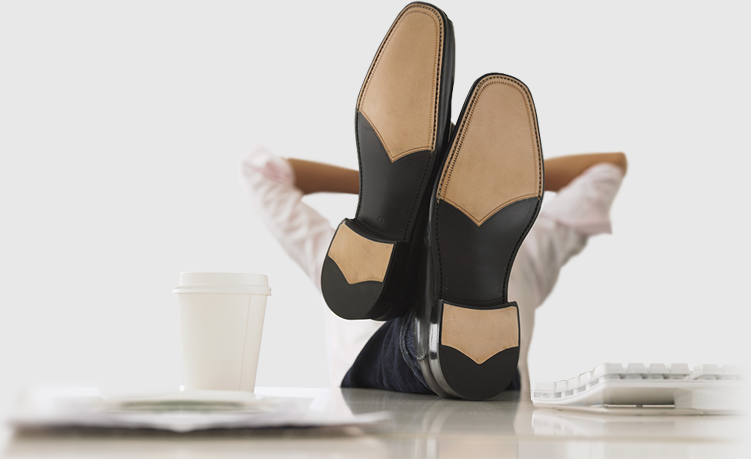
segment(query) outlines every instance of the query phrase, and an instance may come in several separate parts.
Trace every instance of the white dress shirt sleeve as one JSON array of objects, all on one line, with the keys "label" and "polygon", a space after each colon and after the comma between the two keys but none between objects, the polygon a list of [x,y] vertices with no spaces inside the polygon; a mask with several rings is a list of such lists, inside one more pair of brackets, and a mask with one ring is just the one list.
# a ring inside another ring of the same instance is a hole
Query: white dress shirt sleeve
[{"label": "white dress shirt sleeve", "polygon": [[255,209],[269,230],[288,254],[308,276],[320,292],[320,277],[323,261],[334,231],[329,221],[315,210],[302,201],[303,193],[294,186],[295,180],[294,171],[286,160],[274,155],[262,146],[256,146],[250,153],[241,159],[241,181],[249,195]]}]

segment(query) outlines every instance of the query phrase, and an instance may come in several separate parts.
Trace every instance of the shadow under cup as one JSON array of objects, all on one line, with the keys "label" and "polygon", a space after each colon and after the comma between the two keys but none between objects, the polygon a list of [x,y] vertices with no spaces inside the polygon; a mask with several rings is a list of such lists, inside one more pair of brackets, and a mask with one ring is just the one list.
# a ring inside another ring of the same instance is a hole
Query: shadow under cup
[{"label": "shadow under cup", "polygon": [[254,388],[267,297],[271,294],[266,275],[238,273],[202,273],[189,272],[180,274],[179,284],[173,292],[178,294],[183,355],[184,390],[241,390],[253,392]]}]

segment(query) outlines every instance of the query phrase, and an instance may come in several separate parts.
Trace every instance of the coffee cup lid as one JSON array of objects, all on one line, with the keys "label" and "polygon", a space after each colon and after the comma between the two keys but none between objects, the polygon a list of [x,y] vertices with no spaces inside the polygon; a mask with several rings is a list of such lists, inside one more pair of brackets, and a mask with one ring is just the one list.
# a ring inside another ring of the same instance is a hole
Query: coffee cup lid
[{"label": "coffee cup lid", "polygon": [[174,288],[173,293],[235,293],[269,295],[271,294],[271,290],[268,286],[268,279],[266,275],[259,274],[239,273],[218,273],[196,272],[184,272],[180,273],[179,284]]}]

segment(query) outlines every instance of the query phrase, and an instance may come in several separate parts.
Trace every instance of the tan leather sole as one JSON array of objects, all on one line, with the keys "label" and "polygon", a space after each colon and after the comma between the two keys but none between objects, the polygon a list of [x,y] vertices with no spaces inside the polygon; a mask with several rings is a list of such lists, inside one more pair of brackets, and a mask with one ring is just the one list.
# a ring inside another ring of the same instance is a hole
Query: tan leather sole
[{"label": "tan leather sole", "polygon": [[482,364],[494,355],[506,349],[519,346],[518,309],[512,306],[501,309],[490,310],[470,309],[444,303],[441,338],[442,345],[454,348],[473,360],[476,364]]},{"label": "tan leather sole", "polygon": [[466,215],[479,226],[504,207],[521,200],[543,195],[543,179],[540,165],[542,160],[534,106],[528,90],[514,79],[498,75],[485,77],[476,87],[461,124],[457,127],[459,135],[454,141],[441,177],[437,198],[446,201]]},{"label": "tan leather sole", "polygon": [[384,243],[370,240],[356,233],[342,222],[338,228],[330,247],[328,255],[337,265],[346,279],[347,283],[352,284],[369,281],[383,282],[386,274],[394,247],[393,243]]},{"label": "tan leather sole", "polygon": [[438,117],[438,88],[440,80],[444,40],[444,25],[439,12],[427,5],[416,4],[405,8],[397,18],[383,41],[366,77],[358,99],[357,109],[368,121],[374,129],[392,162],[410,153],[435,149]]}]

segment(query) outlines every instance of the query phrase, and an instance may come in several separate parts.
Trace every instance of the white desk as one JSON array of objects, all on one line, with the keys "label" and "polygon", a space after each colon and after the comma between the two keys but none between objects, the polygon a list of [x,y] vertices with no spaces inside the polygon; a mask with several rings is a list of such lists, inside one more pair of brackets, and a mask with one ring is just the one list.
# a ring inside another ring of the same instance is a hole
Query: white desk
[{"label": "white desk", "polygon": [[429,458],[507,457],[521,458],[594,457],[640,458],[751,457],[739,438],[747,432],[744,418],[737,416],[628,416],[606,416],[537,409],[528,401],[520,401],[518,394],[508,393],[491,402],[471,402],[440,399],[436,397],[370,390],[346,389],[257,388],[259,395],[290,396],[312,398],[311,409],[332,412],[365,413],[384,410],[393,413],[393,421],[371,431],[361,431],[357,429],[265,431],[220,431],[178,435],[158,432],[112,433],[71,432],[36,434],[15,434],[8,442],[4,454],[7,458],[125,458],[134,457],[167,458],[326,457],[357,458],[406,457]]}]

